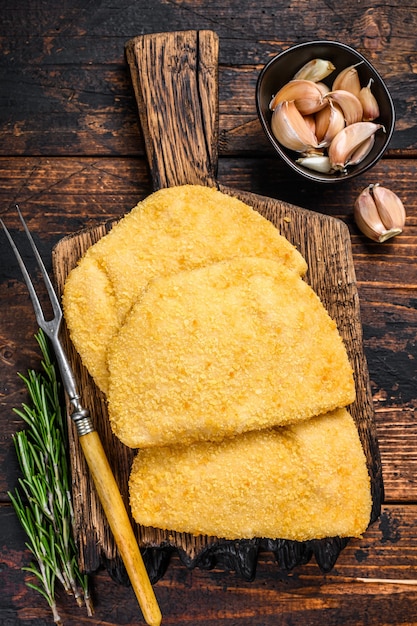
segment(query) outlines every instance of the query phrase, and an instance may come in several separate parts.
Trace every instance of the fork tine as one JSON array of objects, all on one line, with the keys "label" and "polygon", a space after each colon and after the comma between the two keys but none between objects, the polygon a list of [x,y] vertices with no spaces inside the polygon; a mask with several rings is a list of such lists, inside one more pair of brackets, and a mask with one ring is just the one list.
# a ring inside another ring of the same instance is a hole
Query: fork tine
[{"label": "fork tine", "polygon": [[41,272],[51,303],[54,316],[53,319],[48,322],[45,318],[42,307],[25,264],[17,247],[12,237],[3,220],[0,217],[0,222],[3,228],[20,267],[24,279],[28,289],[35,313],[36,319],[39,325],[50,338],[54,336],[58,331],[62,315],[62,311],[57,297],[41,257],[18,206],[16,206],[17,211]]},{"label": "fork tine", "polygon": [[42,274],[47,290],[48,296],[49,296],[54,314],[55,320],[60,320],[62,316],[62,312],[60,304],[54,288],[39,252],[36,246],[32,236],[24,219],[18,206],[16,206],[17,211],[22,224],[29,241]]}]

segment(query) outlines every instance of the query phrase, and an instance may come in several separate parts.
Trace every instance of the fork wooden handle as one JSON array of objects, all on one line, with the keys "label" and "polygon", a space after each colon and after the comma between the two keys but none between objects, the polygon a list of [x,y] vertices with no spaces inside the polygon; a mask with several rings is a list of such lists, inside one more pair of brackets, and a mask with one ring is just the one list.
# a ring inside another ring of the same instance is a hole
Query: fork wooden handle
[{"label": "fork wooden handle", "polygon": [[161,613],[147,572],[124,504],[117,484],[107,458],[97,431],[94,431],[79,437],[80,442],[101,503],[130,580],[146,622],[150,626],[160,626],[162,618]]}]

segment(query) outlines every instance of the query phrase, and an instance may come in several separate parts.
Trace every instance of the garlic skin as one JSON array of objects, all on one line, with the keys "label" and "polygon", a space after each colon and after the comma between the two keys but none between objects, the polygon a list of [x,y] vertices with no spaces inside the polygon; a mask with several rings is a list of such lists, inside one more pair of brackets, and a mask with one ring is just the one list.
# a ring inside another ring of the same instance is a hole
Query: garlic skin
[{"label": "garlic skin", "polygon": [[335,66],[329,61],[321,58],[316,58],[308,62],[294,75],[293,80],[303,79],[312,81],[316,83],[321,81],[329,75],[335,70]]},{"label": "garlic skin", "polygon": [[323,82],[320,81],[315,83],[316,85],[319,89],[323,96],[330,92],[330,87],[329,87]]},{"label": "garlic skin", "polygon": [[383,223],[387,229],[398,228],[403,229],[405,224],[406,216],[404,205],[398,195],[388,188],[384,187],[379,184],[375,184],[372,188],[372,195],[376,205],[379,214]]},{"label": "garlic skin", "polygon": [[352,93],[358,97],[360,92],[361,88],[360,80],[356,68],[359,64],[352,65],[339,72],[334,81],[332,86],[332,90],[344,90],[348,91]]},{"label": "garlic skin", "polygon": [[374,145],[375,141],[375,133],[362,142],[355,150],[350,157],[348,162],[347,162],[346,166],[350,166],[357,165],[362,162],[372,149]]},{"label": "garlic skin", "polygon": [[354,205],[354,218],[357,225],[363,234],[372,240],[381,243],[400,234],[403,230],[405,223],[406,216],[403,204],[399,197],[393,192],[387,188],[382,187],[378,184],[371,184],[362,191],[357,198]]},{"label": "garlic skin", "polygon": [[[353,159],[357,165],[360,162],[355,154],[358,149],[360,149],[361,145],[380,129],[386,130],[381,124],[377,124],[373,122],[357,122],[342,129],[334,138],[329,146],[328,153],[333,170],[344,171],[348,165],[353,165]],[[360,161],[368,154],[372,146],[368,145],[369,150],[362,154]]]},{"label": "garlic skin", "polygon": [[308,152],[315,148],[319,148],[316,136],[309,125],[306,122],[293,101],[284,101],[275,108],[271,120],[271,128],[274,135],[279,142],[285,147],[297,152]]},{"label": "garlic skin", "polygon": [[324,96],[324,101],[328,100],[334,104],[338,104],[342,110],[347,125],[362,121],[363,117],[363,108],[359,98],[349,91],[338,89],[340,90],[333,90]]},{"label": "garlic skin", "polygon": [[316,134],[316,119],[314,115],[312,114],[310,115],[304,115],[303,117],[305,122],[309,127],[314,134]]},{"label": "garlic skin", "polygon": [[271,100],[269,107],[273,112],[280,103],[287,101],[294,101],[297,108],[302,115],[310,115],[325,107],[327,103],[323,101],[323,97],[321,89],[313,82],[309,80],[291,80],[283,86]]},{"label": "garlic skin", "polygon": [[345,122],[343,113],[339,106],[332,103],[330,100],[328,106],[315,114],[315,131],[317,139],[323,147],[328,147],[335,136],[339,132],[344,128]]},{"label": "garlic skin", "polygon": [[358,96],[363,108],[363,121],[372,121],[378,118],[380,114],[379,106],[377,101],[371,90],[373,79],[371,78],[366,86],[361,89]]}]

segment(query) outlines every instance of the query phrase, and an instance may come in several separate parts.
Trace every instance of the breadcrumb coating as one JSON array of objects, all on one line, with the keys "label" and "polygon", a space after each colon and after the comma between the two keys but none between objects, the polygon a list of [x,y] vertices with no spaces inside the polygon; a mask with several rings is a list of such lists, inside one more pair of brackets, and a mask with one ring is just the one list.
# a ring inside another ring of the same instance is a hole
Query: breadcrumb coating
[{"label": "breadcrumb coating", "polygon": [[84,364],[100,389],[106,390],[108,381],[108,372],[106,356],[106,345],[116,333],[119,327],[119,320],[117,304],[113,288],[106,273],[102,269],[95,259],[90,258],[75,268],[69,276],[65,286],[63,297],[63,306],[66,322],[70,332],[71,340],[79,353]]},{"label": "breadcrumb coating", "polygon": [[292,244],[278,232],[274,225],[246,204],[213,188],[194,185],[185,185],[160,190],[150,195],[129,212],[108,234],[90,248],[67,279],[63,297],[63,307],[67,325],[74,345],[99,388],[106,393],[108,389],[107,349],[126,315],[150,280],[154,278],[205,265],[225,259],[242,256],[257,256],[279,260],[303,276],[307,268],[305,260]]},{"label": "breadcrumb coating", "polygon": [[69,276],[64,289],[63,308],[72,341],[99,388],[108,395],[109,418],[114,433],[126,446],[141,448],[134,462],[129,483],[132,512],[137,523],[173,531],[211,535],[227,539],[266,537],[302,541],[332,536],[359,537],[368,526],[372,504],[366,462],[355,424],[345,407],[356,398],[353,374],[344,345],[335,324],[312,289],[302,278],[308,268],[304,259],[270,222],[238,199],[206,187],[187,185],[158,191],[141,202],[115,226],[109,234],[92,246]]},{"label": "breadcrumb coating", "polygon": [[295,425],[260,431],[254,431],[216,443],[200,442],[187,446],[157,447],[139,451],[134,461],[130,478],[130,500],[133,517],[139,524],[174,531],[213,536],[226,539],[265,537],[302,541],[334,536],[357,537],[364,533],[369,523],[371,511],[370,481],[366,466],[365,458],[353,419],[344,408]]},{"label": "breadcrumb coating", "polygon": [[191,442],[197,440],[217,440],[250,430],[303,420],[352,403],[355,397],[353,374],[344,345],[336,326],[312,288],[295,272],[274,260],[259,258],[238,258],[153,280],[134,307],[114,340],[108,355],[110,378],[108,397],[109,417],[114,433],[124,444],[133,448]]}]

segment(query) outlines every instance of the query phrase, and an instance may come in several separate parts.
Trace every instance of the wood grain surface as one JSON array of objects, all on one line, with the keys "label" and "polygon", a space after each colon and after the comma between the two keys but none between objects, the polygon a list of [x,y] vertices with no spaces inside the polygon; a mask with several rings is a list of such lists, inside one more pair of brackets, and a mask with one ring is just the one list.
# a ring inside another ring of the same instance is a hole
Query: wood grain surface
[{"label": "wood grain surface", "polygon": [[[154,188],[185,184],[205,184],[214,186],[217,167],[217,77],[218,37],[211,31],[183,31],[138,37],[128,43],[127,52]],[[340,220],[272,199],[232,190],[223,186],[222,191],[239,197],[267,218],[300,250],[308,264],[308,280],[337,324],[346,345],[355,376],[357,399],[351,411],[359,430],[371,478],[374,506],[371,521],[375,521],[379,515],[383,490],[379,450],[377,443],[367,364],[363,353],[359,303],[348,229]],[[83,570],[94,571],[101,562],[101,555],[115,570],[116,549],[87,471],[76,435],[70,438],[74,488],[80,496],[75,503],[76,535],[80,548]],[[105,398],[96,388],[80,363],[67,337],[67,350],[84,394],[84,404],[96,418],[96,425],[118,478],[121,491],[128,503],[128,482],[133,452],[118,442],[112,435],[107,416]],[[216,551],[216,560],[222,557],[218,538],[194,537],[186,534],[138,527],[138,534],[141,546],[164,549],[167,556],[176,547],[186,562],[195,566],[203,552],[207,563],[209,550]],[[56,245],[53,255],[53,266],[60,294],[68,274],[91,244],[105,235],[110,225],[105,225],[66,238]],[[345,542],[326,541],[326,557],[320,562],[324,570],[331,567]],[[250,547],[247,570],[251,573],[257,550],[253,548],[254,542],[242,542],[241,555]],[[161,575],[161,555],[158,550],[156,567],[149,563],[154,580]],[[294,542],[281,542],[280,550],[274,545],[277,556],[293,549]],[[299,564],[305,560],[305,550],[297,546],[298,555],[290,565]],[[231,559],[230,542],[224,542],[224,550]]]},{"label": "wood grain surface", "polygon": [[[281,572],[271,551],[260,552],[254,581],[248,583],[225,562],[210,570],[187,568],[174,553],[167,570],[155,587],[166,624],[281,626],[313,624],[373,626],[417,624],[417,587],[356,582],[356,578],[413,579],[416,574],[417,428],[415,418],[417,403],[417,300],[416,296],[417,200],[415,185],[417,167],[416,82],[417,7],[399,2],[330,2],[293,0],[289,3],[267,0],[261,4],[244,0],[227,2],[118,0],[69,0],[63,3],[5,0],[2,6],[0,72],[0,211],[22,246],[25,260],[30,261],[14,212],[6,210],[19,203],[50,271],[53,246],[67,235],[119,218],[153,190],[129,67],[125,58],[124,44],[137,35],[191,29],[215,30],[219,40],[218,89],[218,164],[216,181],[226,187],[254,193],[342,220],[349,231],[360,304],[364,349],[368,367],[385,492],[382,514],[361,539],[349,542],[330,573],[323,575],[314,560],[289,572]],[[276,158],[265,139],[256,116],[254,91],[259,70],[274,54],[297,42],[333,38],[355,47],[370,60],[385,79],[394,101],[398,122],[386,156],[368,173],[333,190],[301,181]],[[2,422],[0,456],[0,581],[3,590],[0,612],[0,624],[38,626],[53,623],[45,601],[25,584],[34,578],[20,569],[31,561],[6,491],[14,488],[19,474],[11,437],[23,424],[11,409],[26,400],[26,392],[16,372],[39,366],[38,348],[33,336],[37,329],[28,297],[17,267],[0,233],[0,410]],[[361,188],[376,182],[384,183],[400,195],[407,209],[405,233],[381,246],[363,238],[353,222],[352,206]],[[59,591],[58,601],[64,624],[116,625],[141,623],[132,589],[112,580],[102,568],[91,578],[96,612],[90,619]]]}]

